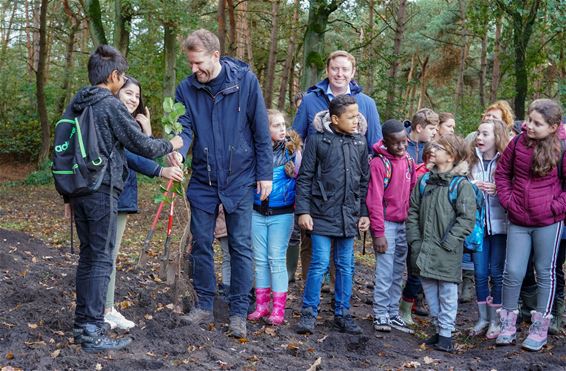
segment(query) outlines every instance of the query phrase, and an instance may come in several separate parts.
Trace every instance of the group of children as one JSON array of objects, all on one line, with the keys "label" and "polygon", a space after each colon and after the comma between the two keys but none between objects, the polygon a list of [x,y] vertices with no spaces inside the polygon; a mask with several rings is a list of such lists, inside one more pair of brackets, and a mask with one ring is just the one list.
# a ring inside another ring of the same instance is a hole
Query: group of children
[{"label": "group of children", "polygon": [[[475,275],[478,321],[470,331],[471,336],[483,335],[501,345],[515,343],[519,298],[525,273],[534,267],[537,298],[530,320],[532,324],[521,346],[538,352],[546,343],[556,296],[563,300],[563,284],[556,290],[564,258],[559,253],[563,221],[566,215],[566,195],[561,184],[564,170],[560,104],[548,99],[535,100],[529,107],[527,120],[517,128],[506,102],[497,102],[485,112],[474,135],[466,140],[454,135],[455,118],[449,114],[438,114],[427,108],[419,110],[414,116],[409,130],[398,120],[388,120],[382,125],[383,139],[374,145],[369,164],[365,139],[359,132],[360,116],[355,98],[345,95],[334,98],[329,104],[329,110],[318,113],[315,123],[318,133],[307,139],[300,162],[295,157],[301,150],[286,151],[290,140],[285,132],[282,114],[269,113],[274,150],[274,193],[267,203],[256,202],[253,229],[256,270],[257,308],[247,319],[257,320],[269,314],[270,291],[273,290],[273,310],[268,322],[281,325],[287,284],[284,252],[293,228],[293,211],[298,217],[298,225],[310,234],[312,241],[312,258],[305,281],[301,314],[296,331],[302,334],[313,333],[319,308],[321,286],[329,265],[332,244],[336,275],[334,310],[336,327],[343,332],[359,334],[362,330],[349,313],[354,262],[353,247],[358,230],[371,232],[376,259],[373,313],[375,330],[387,332],[394,328],[407,333],[414,333],[411,315],[399,307],[408,300],[402,292],[405,273],[415,286],[408,291],[423,291],[436,330],[424,343],[442,351],[453,351],[452,334],[455,327],[465,239],[479,223],[484,234],[482,246],[471,253]],[[477,198],[483,198],[483,220],[476,223]]]}]

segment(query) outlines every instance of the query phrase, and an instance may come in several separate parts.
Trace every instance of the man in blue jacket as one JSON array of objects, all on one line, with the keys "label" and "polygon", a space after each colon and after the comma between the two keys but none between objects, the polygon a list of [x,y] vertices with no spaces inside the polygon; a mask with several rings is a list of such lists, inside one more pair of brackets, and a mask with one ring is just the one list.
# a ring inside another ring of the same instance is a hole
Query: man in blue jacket
[{"label": "man in blue jacket", "polygon": [[[180,119],[184,129],[181,135],[185,146],[179,151],[185,159],[192,144],[192,173],[187,193],[191,209],[191,224],[192,242],[191,260],[193,284],[198,297],[197,304],[182,320],[192,324],[202,324],[213,322],[213,303],[216,292],[213,243],[215,223],[220,203],[224,206],[231,258],[231,278],[229,299],[230,309],[230,333],[236,337],[246,337],[246,318],[249,301],[248,294],[253,284],[253,254],[251,238],[251,218],[254,192],[260,193],[262,201],[267,198],[272,189],[272,148],[267,113],[258,80],[244,62],[228,57],[220,57],[220,46],[218,38],[210,31],[201,29],[191,33],[182,45],[193,73],[180,83],[176,91],[176,100],[185,104],[186,112]],[[180,159],[173,155],[168,158],[172,165],[178,165]]]}]

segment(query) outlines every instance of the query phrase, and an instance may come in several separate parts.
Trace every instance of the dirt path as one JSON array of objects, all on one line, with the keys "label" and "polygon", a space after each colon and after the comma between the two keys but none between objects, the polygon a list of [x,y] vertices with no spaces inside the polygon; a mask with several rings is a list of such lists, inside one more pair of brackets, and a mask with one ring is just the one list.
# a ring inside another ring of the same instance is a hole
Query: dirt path
[{"label": "dirt path", "polygon": [[[538,354],[524,352],[519,347],[495,348],[492,341],[466,338],[464,330],[471,326],[475,312],[473,304],[462,304],[458,317],[457,351],[453,354],[444,354],[418,345],[429,329],[427,318],[418,318],[419,330],[415,336],[398,333],[378,334],[371,328],[372,258],[358,256],[352,311],[365,331],[362,336],[344,335],[331,329],[330,296],[324,294],[315,336],[296,335],[293,330],[298,318],[302,288],[302,280],[290,287],[290,298],[286,312],[287,324],[279,328],[248,323],[248,339],[240,341],[225,336],[227,305],[218,299],[215,306],[216,321],[214,326],[204,329],[181,324],[172,310],[170,289],[157,278],[154,264],[145,272],[135,272],[132,259],[154,207],[148,200],[156,185],[142,185],[142,202],[147,208],[145,215],[137,215],[130,220],[125,241],[125,256],[120,258],[116,298],[124,314],[138,323],[130,334],[135,340],[127,350],[100,355],[86,354],[73,344],[71,336],[75,273],[77,256],[69,253],[66,238],[66,225],[60,217],[60,203],[50,187],[0,187],[0,369],[11,367],[25,369],[111,369],[115,370],[180,369],[306,370],[319,359],[324,370],[391,369],[415,368],[430,369],[473,369],[490,370],[545,369],[554,370],[566,368],[566,341],[564,336],[552,337],[550,346]],[[32,207],[17,202],[23,193],[33,200]],[[24,230],[33,234],[10,230],[4,228]]]}]

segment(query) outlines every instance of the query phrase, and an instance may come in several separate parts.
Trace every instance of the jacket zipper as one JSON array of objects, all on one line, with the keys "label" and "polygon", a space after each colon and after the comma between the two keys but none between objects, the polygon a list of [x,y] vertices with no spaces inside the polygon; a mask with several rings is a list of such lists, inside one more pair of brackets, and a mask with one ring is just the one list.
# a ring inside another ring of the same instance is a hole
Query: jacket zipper
[{"label": "jacket zipper", "polygon": [[209,186],[212,186],[211,179],[211,167],[209,163],[209,152],[208,147],[205,147],[204,150],[206,156],[206,160],[207,170],[208,174]]},{"label": "jacket zipper", "polygon": [[232,159],[234,147],[231,145],[229,145],[229,175],[231,174],[232,170]]}]

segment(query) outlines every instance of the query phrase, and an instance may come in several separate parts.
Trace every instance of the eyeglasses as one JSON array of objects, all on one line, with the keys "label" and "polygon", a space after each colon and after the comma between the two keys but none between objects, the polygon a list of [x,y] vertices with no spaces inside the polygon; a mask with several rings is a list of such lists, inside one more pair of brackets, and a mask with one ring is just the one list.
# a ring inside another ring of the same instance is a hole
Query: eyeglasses
[{"label": "eyeglasses", "polygon": [[447,152],[449,152],[444,147],[440,145],[435,143],[431,143],[431,149],[435,151],[439,151],[441,150]]}]

